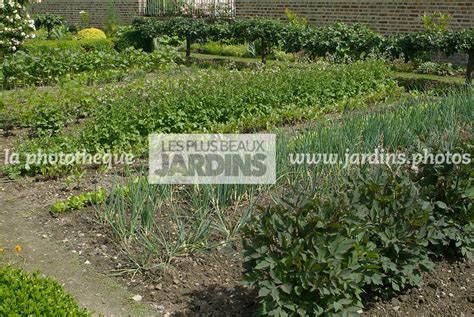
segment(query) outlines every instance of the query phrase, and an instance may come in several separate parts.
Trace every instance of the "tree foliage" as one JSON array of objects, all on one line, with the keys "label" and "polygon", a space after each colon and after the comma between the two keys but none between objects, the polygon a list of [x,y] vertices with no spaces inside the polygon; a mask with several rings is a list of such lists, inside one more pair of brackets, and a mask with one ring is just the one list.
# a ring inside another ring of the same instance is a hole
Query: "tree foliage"
[{"label": "tree foliage", "polygon": [[179,17],[164,21],[147,18],[135,19],[134,26],[141,36],[150,40],[155,37],[166,35],[176,35],[187,43],[187,56],[189,61],[191,43],[202,42],[210,39],[214,40],[255,43],[259,46],[262,60],[265,64],[269,52],[276,47],[288,53],[296,53],[303,51],[312,57],[324,57],[331,56],[337,61],[342,61],[363,59],[373,54],[379,54],[396,58],[403,56],[406,60],[410,60],[427,57],[436,52],[443,52],[449,55],[457,53],[465,53],[469,55],[469,60],[466,76],[467,83],[471,82],[474,60],[474,30],[468,30],[446,31],[447,16],[424,17],[425,31],[384,36],[361,24],[351,24],[337,23],[333,25],[321,27],[311,27],[301,20],[295,20],[295,15],[290,15],[290,23],[263,18],[241,19],[233,21],[205,21],[201,19],[190,19]]}]

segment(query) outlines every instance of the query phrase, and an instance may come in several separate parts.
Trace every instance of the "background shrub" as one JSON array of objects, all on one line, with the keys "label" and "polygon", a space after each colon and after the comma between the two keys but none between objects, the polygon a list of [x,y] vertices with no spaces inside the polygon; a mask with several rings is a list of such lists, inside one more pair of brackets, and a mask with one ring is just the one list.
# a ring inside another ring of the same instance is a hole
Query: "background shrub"
[{"label": "background shrub", "polygon": [[374,53],[380,53],[382,48],[383,37],[366,26],[361,24],[356,24],[350,25],[342,23],[337,23],[333,25],[316,29],[316,31],[310,32],[304,47],[310,55],[323,57],[330,56],[334,58],[338,61],[345,61],[349,59],[356,60],[364,59]]},{"label": "background shrub", "polygon": [[266,63],[267,57],[271,50],[281,42],[284,25],[279,21],[270,19],[254,18],[255,19],[238,20],[230,25],[232,36],[237,39],[239,39],[244,42],[255,43],[261,47],[257,50],[260,51],[262,63]]},{"label": "background shrub", "polygon": [[43,28],[47,30],[47,38],[51,40],[53,29],[58,26],[62,26],[64,22],[64,18],[62,16],[51,14],[40,14],[42,15],[37,15],[35,18],[35,25],[36,29]]},{"label": "background shrub", "polygon": [[118,51],[122,51],[127,48],[132,47],[136,49],[141,49],[150,52],[151,50],[151,41],[146,39],[141,36],[141,33],[132,26],[121,26],[117,30],[115,41],[115,47]]},{"label": "background shrub", "polygon": [[80,30],[77,34],[77,39],[103,39],[107,38],[106,34],[101,30],[96,28],[85,28],[87,29]]}]

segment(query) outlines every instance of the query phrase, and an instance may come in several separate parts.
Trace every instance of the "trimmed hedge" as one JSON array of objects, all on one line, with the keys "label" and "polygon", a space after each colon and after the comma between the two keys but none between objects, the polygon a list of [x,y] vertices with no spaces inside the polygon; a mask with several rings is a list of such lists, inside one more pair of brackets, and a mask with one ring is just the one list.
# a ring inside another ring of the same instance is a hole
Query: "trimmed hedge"
[{"label": "trimmed hedge", "polygon": [[23,51],[30,53],[30,52],[45,51],[49,49],[60,49],[64,50],[80,52],[89,51],[110,51],[114,49],[114,42],[110,39],[82,39],[80,40],[34,40],[26,41],[22,47]]},{"label": "trimmed hedge", "polygon": [[71,295],[67,294],[59,283],[49,278],[41,278],[38,273],[30,274],[18,269],[7,266],[8,267],[0,267],[0,316],[71,316],[84,317],[92,315],[85,309],[81,309]]},{"label": "trimmed hedge", "polygon": [[81,39],[106,39],[107,37],[105,33],[101,30],[96,28],[88,28],[80,30],[75,37],[80,40]]}]

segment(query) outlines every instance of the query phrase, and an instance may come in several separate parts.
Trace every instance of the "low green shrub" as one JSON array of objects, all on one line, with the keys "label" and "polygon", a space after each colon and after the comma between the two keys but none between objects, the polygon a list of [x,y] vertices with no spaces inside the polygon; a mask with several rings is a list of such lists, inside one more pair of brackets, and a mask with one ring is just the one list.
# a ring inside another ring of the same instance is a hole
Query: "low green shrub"
[{"label": "low green shrub", "polygon": [[452,76],[456,74],[457,73],[452,64],[448,63],[447,63],[425,62],[423,63],[422,63],[416,68],[415,72],[421,74],[431,74],[441,76]]},{"label": "low green shrub", "polygon": [[76,38],[80,40],[83,39],[103,39],[107,38],[106,34],[101,30],[96,28],[86,28],[81,30],[77,33]]},{"label": "low green shrub", "polygon": [[[474,238],[472,210],[473,192],[472,164],[464,167],[443,165],[449,173],[440,173],[437,167],[423,167],[421,174],[382,167],[364,169],[350,175],[343,184],[313,198],[295,203],[280,203],[275,206],[264,209],[249,223],[245,233],[245,280],[258,288],[262,314],[278,316],[314,316],[328,314],[354,314],[363,307],[361,295],[366,292],[377,293],[381,296],[388,296],[407,287],[420,285],[421,273],[434,267],[430,257],[430,248],[434,245],[441,254],[454,250],[468,257],[472,257]],[[446,183],[445,175],[451,180]]]},{"label": "low green shrub", "polygon": [[22,47],[22,50],[29,53],[40,52],[46,52],[50,49],[60,49],[64,50],[81,52],[88,51],[109,51],[113,50],[114,46],[114,42],[110,39],[85,39],[77,40],[71,39],[73,40],[32,40],[26,41]]},{"label": "low green shrub", "polygon": [[122,51],[130,47],[137,49],[139,49],[150,52],[151,50],[151,41],[147,40],[140,36],[140,32],[135,29],[134,27],[130,26],[123,26],[118,28],[117,33],[115,39],[115,50]]},{"label": "low green shrub", "polygon": [[18,269],[7,266],[8,267],[0,267],[0,315],[5,316],[62,316],[66,315],[71,316],[84,317],[92,315],[85,309],[81,309],[71,296],[65,292],[62,286],[57,282],[49,278],[41,278],[38,273],[30,274]]}]

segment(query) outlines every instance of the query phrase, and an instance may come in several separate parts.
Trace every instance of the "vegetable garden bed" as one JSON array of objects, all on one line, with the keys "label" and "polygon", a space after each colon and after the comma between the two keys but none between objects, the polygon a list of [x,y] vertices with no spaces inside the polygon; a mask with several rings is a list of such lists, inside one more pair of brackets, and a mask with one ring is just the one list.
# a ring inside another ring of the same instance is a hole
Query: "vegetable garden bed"
[{"label": "vegetable garden bed", "polygon": [[[435,282],[436,276],[450,277],[447,267],[460,274],[472,274],[471,261],[474,249],[472,161],[466,159],[473,154],[473,90],[469,85],[470,63],[465,71],[467,79],[395,72],[400,69],[454,74],[451,66],[417,62],[432,51],[472,53],[472,31],[448,31],[432,26],[423,32],[386,37],[360,25],[337,24],[314,29],[295,16],[289,16],[290,23],[263,19],[205,21],[201,19],[137,19],[132,26],[110,32],[117,38],[107,38],[102,30],[87,28],[76,33],[65,27],[60,16],[39,16],[36,22],[47,29],[46,40],[29,40],[20,48],[20,40],[1,42],[9,51],[2,62],[0,106],[1,158],[0,203],[6,206],[0,213],[0,258],[11,264],[38,267],[65,282],[80,304],[97,313],[132,314],[139,311],[166,314],[313,316],[322,315],[412,313],[419,307],[466,313],[471,301],[469,279],[462,276],[458,285]],[[276,181],[273,185],[220,184],[210,185],[153,185],[147,181],[148,136],[153,133],[259,133],[276,133]],[[57,283],[7,267],[0,270],[0,312],[15,312],[14,302],[24,302],[50,291],[59,297],[58,302],[35,306],[26,304],[24,311],[38,310],[45,314],[84,314]],[[393,163],[316,164],[311,154],[324,153],[344,157],[350,154],[379,152],[410,155],[462,152],[463,163]],[[134,155],[133,164],[113,166],[97,163],[83,165],[30,161],[31,153],[48,154]],[[74,252],[70,279],[77,280],[82,272],[108,274],[79,282],[70,280],[60,262]],[[420,296],[455,298],[452,305],[443,305],[430,298],[420,302]],[[434,292],[421,287],[424,277],[433,285]],[[196,50],[236,56],[202,55]],[[107,299],[96,298],[115,289]]]}]

